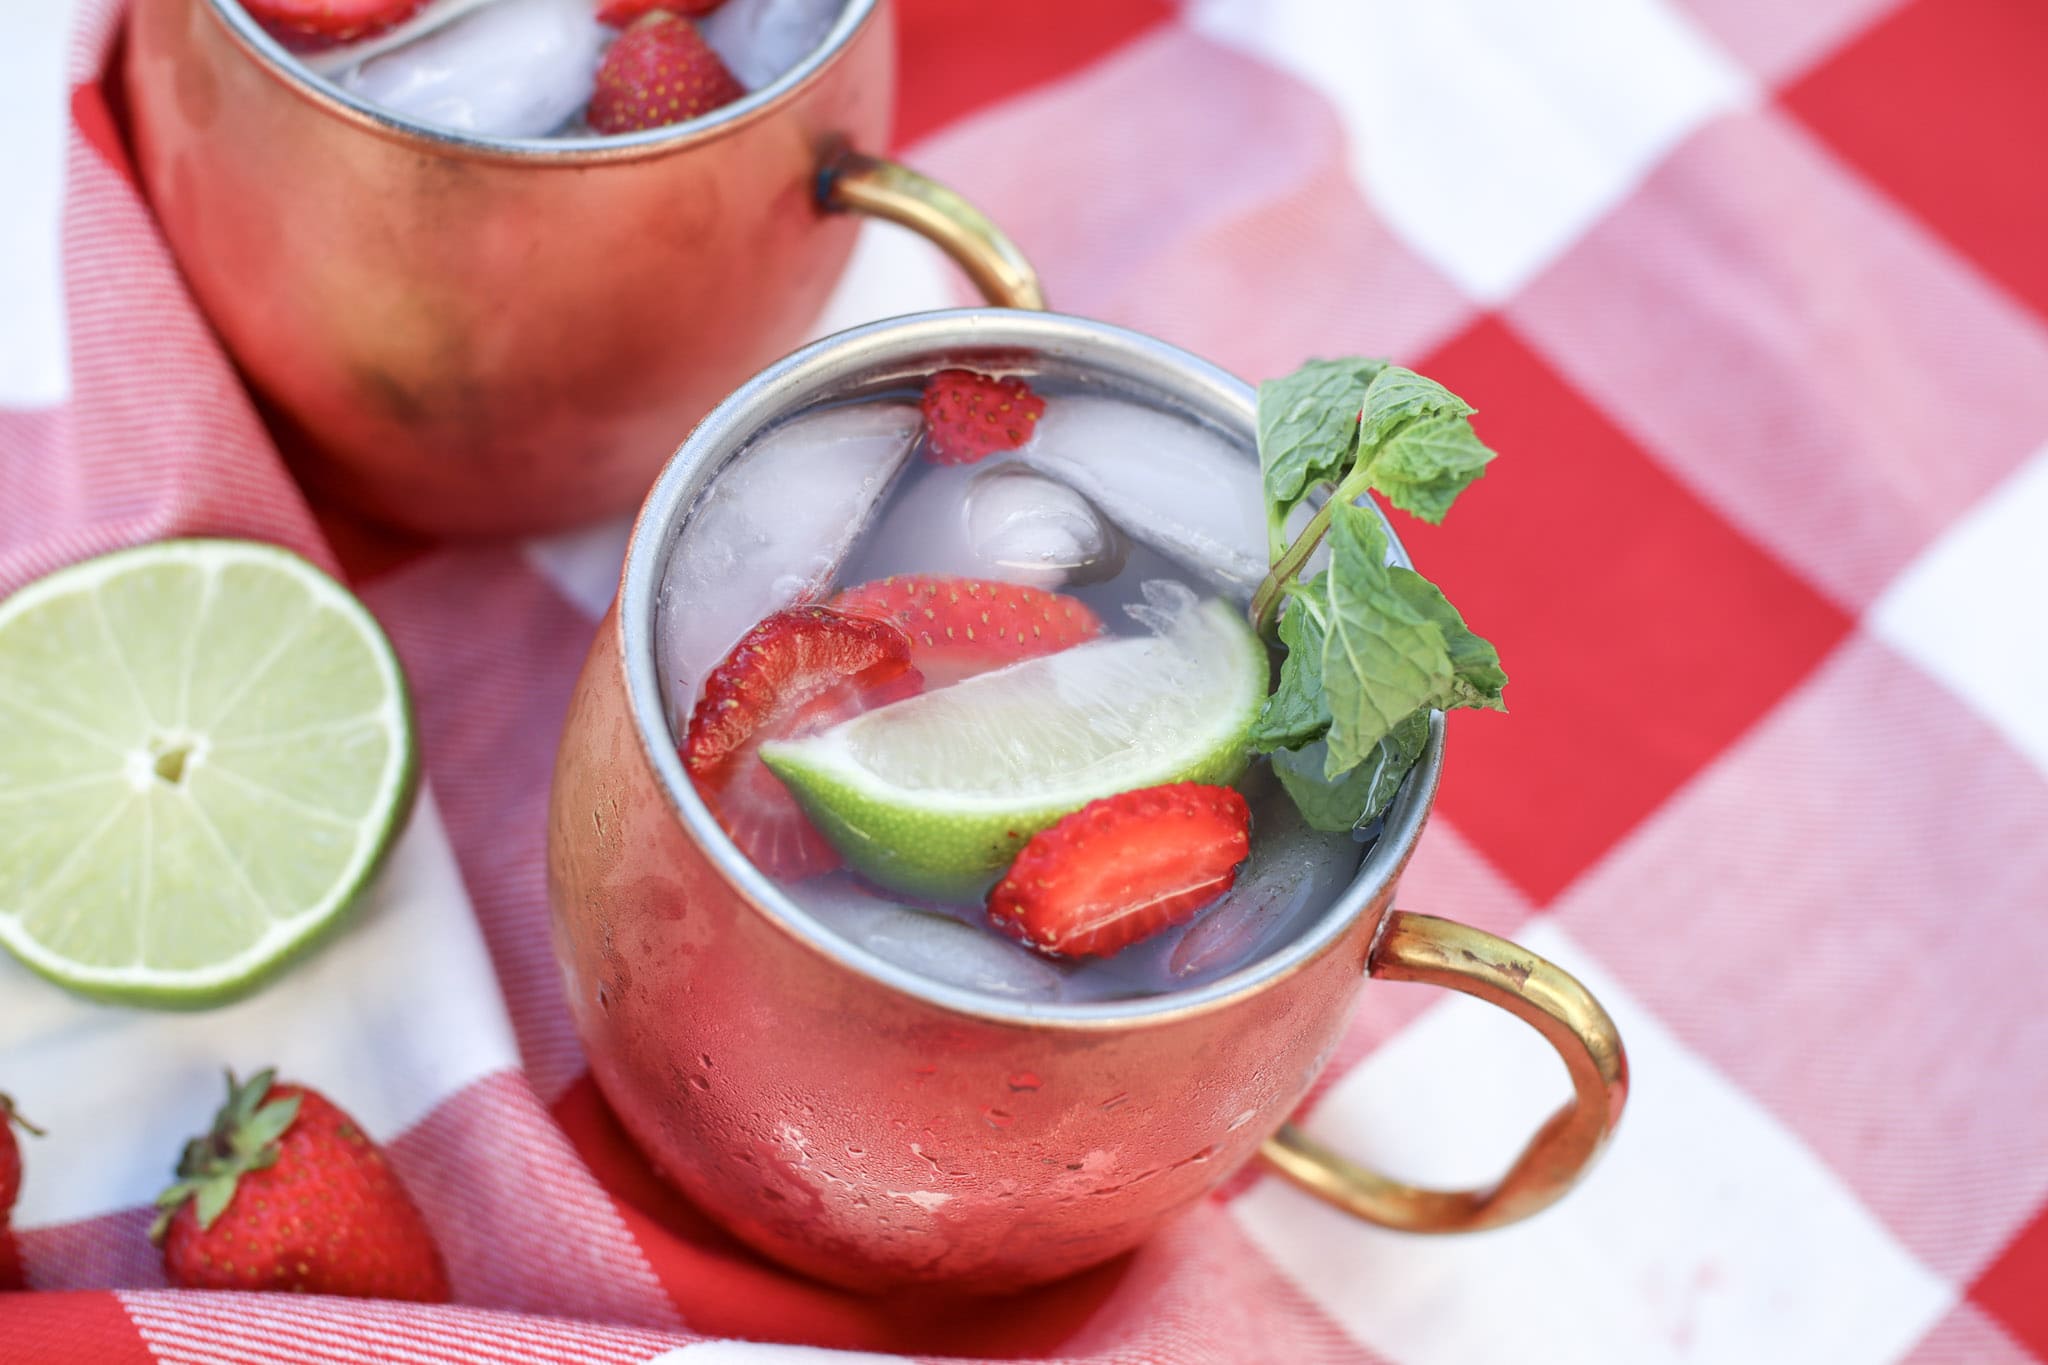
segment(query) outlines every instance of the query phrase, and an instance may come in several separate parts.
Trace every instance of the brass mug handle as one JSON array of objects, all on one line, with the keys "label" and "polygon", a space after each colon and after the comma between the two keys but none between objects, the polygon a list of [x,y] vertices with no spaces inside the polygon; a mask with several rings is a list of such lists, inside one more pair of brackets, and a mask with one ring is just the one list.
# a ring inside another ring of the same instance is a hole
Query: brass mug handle
[{"label": "brass mug handle", "polygon": [[1531,1025],[1556,1049],[1570,1074],[1575,1096],[1546,1121],[1497,1184],[1475,1191],[1426,1190],[1392,1180],[1338,1155],[1292,1125],[1285,1125],[1263,1145],[1261,1156],[1283,1176],[1318,1197],[1369,1222],[1402,1231],[1432,1233],[1476,1231],[1510,1224],[1544,1209],[1568,1191],[1590,1165],[1619,1121],[1629,1088],[1626,1054],[1610,1016],[1578,981],[1549,962],[1502,938],[1446,919],[1394,911],[1367,959],[1369,977],[1442,986],[1487,1000]]},{"label": "brass mug handle", "polygon": [[991,304],[1020,309],[1044,309],[1046,305],[1037,274],[1027,259],[996,225],[957,193],[900,163],[844,149],[826,160],[818,175],[819,204],[828,211],[857,211],[897,223],[925,236],[961,266]]}]

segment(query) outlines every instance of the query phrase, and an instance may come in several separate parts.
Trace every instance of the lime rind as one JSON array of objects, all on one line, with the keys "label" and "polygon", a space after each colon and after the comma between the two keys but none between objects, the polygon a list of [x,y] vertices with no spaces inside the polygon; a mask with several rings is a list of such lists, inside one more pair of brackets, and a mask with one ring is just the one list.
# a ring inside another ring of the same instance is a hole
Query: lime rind
[{"label": "lime rind", "polygon": [[[0,720],[13,738],[0,762],[0,820],[12,825],[0,849],[0,943],[33,971],[94,999],[171,1008],[201,1008],[244,996],[331,935],[369,886],[403,828],[416,791],[418,769],[410,693],[394,650],[373,617],[346,589],[296,554],[256,542],[185,539],[114,552],[50,574],[0,602]],[[344,752],[318,755],[329,809],[304,790],[279,790],[294,747],[316,753],[321,729],[332,730]],[[197,755],[184,785],[150,780],[150,738],[170,733]],[[311,687],[276,688],[263,682],[281,664],[315,667]],[[340,715],[320,711],[352,691],[376,700]],[[59,860],[44,845],[60,839],[68,846]]]},{"label": "lime rind", "polygon": [[[865,714],[804,739],[765,744],[760,756],[791,790],[811,820],[863,877],[916,898],[956,902],[976,901],[1033,834],[1096,798],[1169,782],[1233,783],[1248,761],[1247,735],[1267,692],[1267,651],[1229,604],[1215,600],[1195,608],[1166,634],[1099,641],[1022,663]],[[1053,753],[1049,770],[1032,771],[1033,757]]]}]

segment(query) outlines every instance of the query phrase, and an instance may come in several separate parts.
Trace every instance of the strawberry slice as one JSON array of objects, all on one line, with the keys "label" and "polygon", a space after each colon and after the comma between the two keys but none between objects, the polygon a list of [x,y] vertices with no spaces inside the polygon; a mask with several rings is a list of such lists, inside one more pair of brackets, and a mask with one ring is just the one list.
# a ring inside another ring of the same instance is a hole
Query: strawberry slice
[{"label": "strawberry slice", "polygon": [[1022,379],[995,377],[963,369],[948,369],[935,372],[927,381],[921,402],[927,429],[927,454],[934,464],[970,464],[999,452],[1016,449],[1029,440],[1046,404]]},{"label": "strawberry slice", "polygon": [[1248,852],[1249,809],[1242,795],[1228,787],[1181,783],[1126,792],[1088,804],[1033,836],[987,898],[990,924],[1032,948],[1056,956],[1110,956],[1143,939],[1188,920],[1231,887]]},{"label": "strawberry slice", "polygon": [[769,876],[797,879],[837,868],[840,856],[807,819],[791,794],[757,757],[758,746],[767,739],[798,737],[922,690],[922,678],[910,661],[910,642],[903,632],[888,623],[812,605],[776,612],[753,626],[710,675],[691,719],[681,751],[686,768],[708,806],[742,852]]},{"label": "strawberry slice", "polygon": [[740,98],[747,92],[691,22],[663,9],[655,9],[635,21],[610,45],[597,72],[595,88],[586,112],[587,123],[600,134],[615,134],[686,122]]},{"label": "strawberry slice", "polygon": [[599,21],[609,26],[622,29],[649,13],[660,10],[692,18],[701,17],[718,9],[726,0],[605,0],[599,6],[597,13]]},{"label": "strawberry slice", "polygon": [[832,600],[836,609],[892,623],[910,635],[912,660],[931,686],[942,686],[1028,658],[1053,653],[1100,635],[1101,619],[1085,603],[1065,595],[994,580],[915,574],[891,576],[844,590]]},{"label": "strawberry slice", "polygon": [[423,7],[425,0],[243,0],[246,11],[272,35],[296,51],[306,51],[340,44],[375,35],[403,22]]}]

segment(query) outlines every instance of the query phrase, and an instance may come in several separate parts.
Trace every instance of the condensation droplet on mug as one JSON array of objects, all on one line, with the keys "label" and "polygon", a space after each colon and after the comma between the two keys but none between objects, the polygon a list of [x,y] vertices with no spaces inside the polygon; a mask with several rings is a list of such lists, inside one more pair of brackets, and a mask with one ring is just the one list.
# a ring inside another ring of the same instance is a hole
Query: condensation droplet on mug
[{"label": "condensation droplet on mug", "polygon": [[1099,1107],[1101,1112],[1111,1112],[1128,1102],[1128,1093],[1120,1092],[1119,1093],[1102,1102]]},{"label": "condensation droplet on mug", "polygon": [[596,992],[596,1002],[601,1011],[609,1014],[609,994],[604,985],[600,983]]},{"label": "condensation droplet on mug", "polygon": [[1231,1120],[1227,1127],[1227,1131],[1235,1131],[1251,1121],[1256,1115],[1256,1109],[1246,1109]]},{"label": "condensation droplet on mug", "polygon": [[694,1075],[689,1078],[691,1085],[700,1091],[707,1092],[712,1088],[708,1078],[698,1075]]},{"label": "condensation droplet on mug", "polygon": [[1009,1127],[1014,1121],[1014,1116],[1006,1111],[990,1106],[983,1106],[980,1110],[985,1122],[992,1128],[1001,1129]]},{"label": "condensation droplet on mug", "polygon": [[712,1058],[708,1053],[701,1053],[698,1059],[700,1064],[707,1069],[711,1069],[714,1065]]},{"label": "condensation droplet on mug", "polygon": [[1033,1092],[1041,1088],[1043,1082],[1037,1074],[1030,1072],[1018,1072],[1009,1077],[1007,1083],[1010,1090],[1014,1092]]}]

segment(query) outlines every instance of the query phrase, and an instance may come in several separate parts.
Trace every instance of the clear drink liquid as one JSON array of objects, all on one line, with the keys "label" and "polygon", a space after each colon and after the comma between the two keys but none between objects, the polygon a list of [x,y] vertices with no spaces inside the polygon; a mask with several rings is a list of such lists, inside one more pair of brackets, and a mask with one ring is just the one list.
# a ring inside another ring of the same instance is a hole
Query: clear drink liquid
[{"label": "clear drink liquid", "polygon": [[[1158,627],[1162,604],[1222,596],[1240,611],[1264,570],[1267,543],[1255,454],[1197,420],[1072,375],[1026,375],[1047,408],[1026,445],[969,465],[933,463],[914,387],[878,391],[798,412],[755,437],[713,480],[678,530],[658,602],[657,647],[674,731],[682,744],[707,676],[755,623],[771,613],[893,575],[943,575],[999,580],[1065,594],[1094,610],[1106,635],[1141,636]],[[1309,828],[1260,756],[1237,784],[1251,808],[1250,853],[1231,889],[1187,921],[1105,958],[1058,958],[1032,951],[991,927],[980,899],[941,901],[891,892],[845,867],[780,883],[800,910],[851,943],[905,969],[1005,1001],[1088,1002],[1157,995],[1213,982],[1281,948],[1311,926],[1353,881],[1370,839]]]}]

